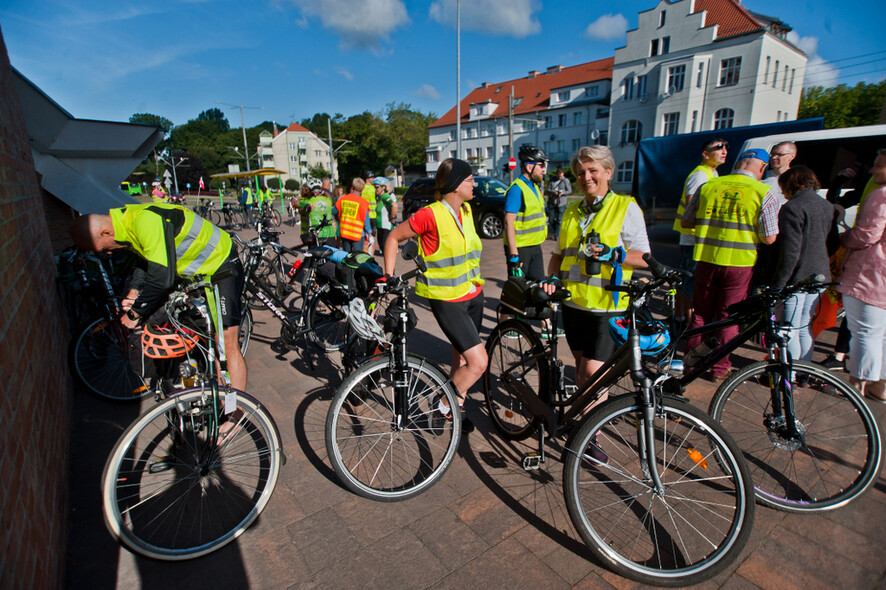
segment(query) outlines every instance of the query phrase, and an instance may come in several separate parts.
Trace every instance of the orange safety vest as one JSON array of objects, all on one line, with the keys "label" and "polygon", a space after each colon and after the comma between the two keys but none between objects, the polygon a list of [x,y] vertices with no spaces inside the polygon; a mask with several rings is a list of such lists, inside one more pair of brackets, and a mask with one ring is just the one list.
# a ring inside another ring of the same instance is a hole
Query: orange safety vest
[{"label": "orange safety vest", "polygon": [[335,206],[339,213],[339,230],[341,238],[353,241],[359,241],[363,235],[364,223],[369,206],[366,200],[359,195],[352,193],[341,196]]}]

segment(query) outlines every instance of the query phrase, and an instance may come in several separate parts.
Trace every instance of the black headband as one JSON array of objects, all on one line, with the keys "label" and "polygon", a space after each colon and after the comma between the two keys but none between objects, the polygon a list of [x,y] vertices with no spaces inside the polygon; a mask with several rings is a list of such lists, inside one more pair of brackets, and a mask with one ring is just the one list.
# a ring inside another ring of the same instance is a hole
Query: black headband
[{"label": "black headband", "polygon": [[472,175],[472,170],[470,165],[465,161],[458,159],[453,159],[452,168],[446,180],[442,186],[437,185],[441,195],[445,195],[454,192],[465,179]]}]

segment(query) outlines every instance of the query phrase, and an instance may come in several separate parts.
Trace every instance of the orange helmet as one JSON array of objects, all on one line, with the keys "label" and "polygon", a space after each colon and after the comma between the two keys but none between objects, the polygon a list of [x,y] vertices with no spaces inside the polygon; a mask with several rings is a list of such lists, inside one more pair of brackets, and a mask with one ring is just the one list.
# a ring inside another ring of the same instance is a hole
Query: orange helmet
[{"label": "orange helmet", "polygon": [[166,326],[145,324],[142,335],[142,345],[145,356],[156,359],[169,359],[182,357],[196,346],[197,336],[184,337]]}]

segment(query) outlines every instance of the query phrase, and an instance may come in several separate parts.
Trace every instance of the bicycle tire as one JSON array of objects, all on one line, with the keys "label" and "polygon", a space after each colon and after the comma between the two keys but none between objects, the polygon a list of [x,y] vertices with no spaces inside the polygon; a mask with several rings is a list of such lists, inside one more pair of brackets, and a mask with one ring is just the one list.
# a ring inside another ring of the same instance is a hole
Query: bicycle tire
[{"label": "bicycle tire", "polygon": [[[622,396],[608,401],[596,408],[582,420],[567,444],[564,472],[564,490],[568,511],[575,527],[590,550],[602,563],[620,575],[642,583],[663,586],[686,586],[710,579],[736,559],[746,543],[752,528],[755,508],[751,480],[747,466],[738,447],[711,417],[686,402],[664,397],[654,416],[654,434],[657,467],[665,491],[661,494],[654,493],[644,460],[640,456],[639,432],[643,429],[643,407],[634,396]],[[608,455],[606,464],[600,463],[599,450]]]},{"label": "bicycle tire", "polygon": [[326,352],[333,352],[341,350],[346,345],[348,334],[348,320],[342,308],[329,300],[330,286],[324,283],[312,297],[308,304],[306,320],[306,332],[310,340]]},{"label": "bicycle tire", "polygon": [[540,421],[520,400],[515,388],[525,386],[536,392],[543,402],[549,404],[551,395],[549,369],[543,344],[532,328],[526,322],[512,318],[500,323],[495,327],[487,340],[486,346],[488,362],[483,381],[483,390],[488,412],[497,431],[505,438],[511,440],[523,440],[534,432]]},{"label": "bicycle tire", "polygon": [[[363,497],[384,502],[404,500],[422,493],[435,484],[449,467],[458,447],[461,431],[461,422],[456,393],[448,377],[433,363],[416,355],[407,354],[407,365],[409,372],[409,407],[402,430],[394,425],[392,364],[389,356],[373,359],[361,365],[345,379],[334,395],[327,415],[325,435],[327,455],[340,481],[351,491]],[[444,396],[450,408],[456,408],[451,419],[443,419],[436,407],[438,396]]]},{"label": "bicycle tire", "polygon": [[782,430],[784,419],[771,418],[771,386],[779,382],[781,365],[778,360],[756,362],[742,369],[721,385],[711,402],[709,412],[733,437],[747,458],[754,481],[757,500],[766,506],[789,512],[804,513],[839,508],[864,493],[876,480],[882,456],[881,442],[876,420],[862,398],[851,385],[830,371],[811,362],[793,361],[794,381],[805,385],[792,385],[795,422],[802,436],[791,440]]},{"label": "bicycle tire", "polygon": [[268,211],[267,215],[269,219],[274,227],[279,227],[281,224],[281,217],[280,212],[272,208]]},{"label": "bicycle tire", "polygon": [[241,353],[245,358],[251,337],[253,328],[253,319],[252,312],[249,308],[244,306],[241,312],[241,319],[239,327],[239,345]]},{"label": "bicycle tire", "polygon": [[[267,256],[262,256],[261,260],[257,265],[253,271],[250,279],[256,282],[260,291],[266,289],[271,293],[277,296],[277,277],[274,271],[274,262]],[[267,309],[267,305],[258,297],[247,290],[245,294],[247,306],[255,310],[263,310]]]},{"label": "bicycle tire", "polygon": [[73,343],[70,355],[71,361],[70,365],[74,377],[90,393],[106,401],[123,402],[136,401],[152,393],[147,381],[143,378],[141,344],[118,320],[110,320],[101,318],[94,321],[84,328]]},{"label": "bicycle tire", "polygon": [[[237,391],[237,405],[244,415],[237,423],[239,429],[220,445],[211,445],[206,438],[213,412],[207,405],[207,391],[195,388],[186,390],[152,407],[129,426],[117,442],[106,463],[102,476],[103,514],[108,530],[132,551],[159,560],[181,560],[199,557],[222,547],[242,534],[258,516],[269,501],[279,476],[282,452],[279,434],[273,420],[261,404],[246,393]],[[222,388],[219,393],[223,395],[236,390]]]}]

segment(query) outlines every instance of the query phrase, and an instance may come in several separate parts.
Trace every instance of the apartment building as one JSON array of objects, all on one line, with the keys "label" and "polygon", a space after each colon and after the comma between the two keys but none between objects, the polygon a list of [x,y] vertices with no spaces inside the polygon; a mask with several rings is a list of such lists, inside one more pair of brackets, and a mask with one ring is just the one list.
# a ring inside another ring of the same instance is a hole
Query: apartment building
[{"label": "apartment building", "polygon": [[260,134],[259,155],[262,167],[269,168],[275,168],[287,172],[281,177],[284,182],[291,178],[296,180],[300,184],[306,181],[308,177],[308,169],[319,165],[328,170],[330,166],[330,153],[328,145],[315,134],[298,123],[294,123],[274,136],[266,130]]}]

